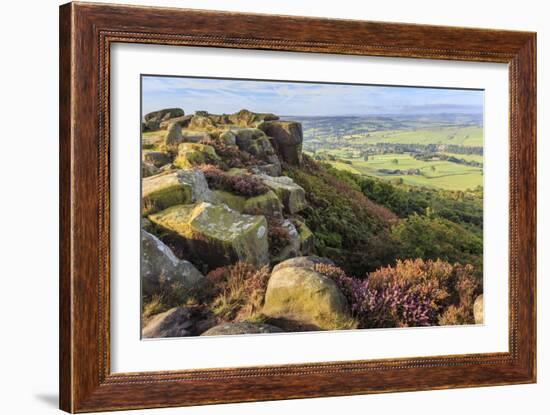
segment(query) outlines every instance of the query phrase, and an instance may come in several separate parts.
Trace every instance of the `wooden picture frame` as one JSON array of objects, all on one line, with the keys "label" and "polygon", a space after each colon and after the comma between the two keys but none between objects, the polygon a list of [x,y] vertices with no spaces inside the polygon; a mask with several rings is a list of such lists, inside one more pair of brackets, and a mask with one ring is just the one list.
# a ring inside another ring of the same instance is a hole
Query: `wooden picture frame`
[{"label": "wooden picture frame", "polygon": [[[329,396],[527,383],[536,381],[536,83],[536,33],[282,16],[98,4],[70,3],[60,7],[60,408],[69,412],[83,412]],[[277,366],[136,373],[110,373],[109,289],[109,92],[110,46],[118,42],[288,51],[505,63],[509,65],[510,145],[510,187],[509,352],[398,359],[296,364]]]}]

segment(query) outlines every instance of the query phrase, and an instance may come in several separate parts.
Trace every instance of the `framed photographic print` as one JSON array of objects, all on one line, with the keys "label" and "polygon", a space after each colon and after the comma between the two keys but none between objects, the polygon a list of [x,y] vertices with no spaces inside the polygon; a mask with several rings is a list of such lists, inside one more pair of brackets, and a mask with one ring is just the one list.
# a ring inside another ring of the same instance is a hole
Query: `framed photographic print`
[{"label": "framed photographic print", "polygon": [[60,407],[68,413],[525,383],[536,381],[535,266],[536,37],[534,33],[160,8],[71,3],[60,7]]}]

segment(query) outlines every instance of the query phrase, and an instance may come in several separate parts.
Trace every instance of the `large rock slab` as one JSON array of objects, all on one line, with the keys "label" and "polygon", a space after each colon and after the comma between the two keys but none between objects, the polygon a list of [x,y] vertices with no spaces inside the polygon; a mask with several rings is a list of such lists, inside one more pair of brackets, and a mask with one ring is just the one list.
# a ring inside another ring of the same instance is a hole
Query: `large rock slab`
[{"label": "large rock slab", "polygon": [[298,268],[304,268],[314,270],[315,265],[320,264],[335,265],[333,261],[327,258],[316,256],[301,256],[292,258],[280,263],[273,268],[273,273],[277,272],[285,268],[291,267]]},{"label": "large rock slab", "polygon": [[287,267],[272,273],[266,291],[263,314],[272,318],[281,318],[313,325],[321,329],[329,330],[349,328],[351,324],[351,318],[346,298],[331,279],[307,268]]},{"label": "large rock slab", "polygon": [[215,197],[210,190],[207,182],[202,172],[198,170],[173,170],[168,172],[145,178],[142,181],[142,211],[144,216],[167,208],[175,205],[192,203],[198,201],[214,201]]},{"label": "large rock slab", "polygon": [[181,302],[185,301],[187,294],[200,286],[204,281],[204,276],[189,262],[184,260],[178,259],[170,249],[161,241],[155,236],[141,229],[141,274],[142,296],[149,297],[157,294],[161,294],[180,297]]},{"label": "large rock slab", "polygon": [[300,123],[291,121],[267,121],[258,126],[270,137],[272,137],[272,142],[273,146],[281,158],[286,162],[293,165],[300,165],[302,158],[302,147],[303,137],[302,126]]},{"label": "large rock slab", "polygon": [[142,338],[160,338],[183,337],[192,335],[191,329],[193,325],[189,311],[184,307],[175,307],[165,312],[160,313],[152,317],[142,329]]},{"label": "large rock slab", "polygon": [[246,334],[255,334],[278,333],[283,331],[281,329],[272,325],[260,323],[238,322],[234,322],[230,323],[223,323],[213,327],[201,334],[203,336],[231,335]]},{"label": "large rock slab", "polygon": [[475,324],[483,324],[484,320],[484,313],[483,298],[483,294],[478,296],[475,300],[473,308],[473,312],[474,316]]},{"label": "large rock slab", "polygon": [[183,143],[178,146],[178,153],[173,163],[177,167],[183,169],[190,169],[196,166],[206,164],[215,164],[220,160],[213,147],[208,145],[195,143]]},{"label": "large rock slab", "polygon": [[214,190],[212,191],[218,202],[225,203],[228,207],[241,213],[255,215],[274,216],[278,217],[282,216],[282,205],[275,193],[271,190],[264,194],[248,198],[243,196],[233,194],[229,192],[220,190]]},{"label": "large rock slab", "polygon": [[265,185],[275,192],[283,204],[286,212],[290,214],[296,213],[304,209],[307,205],[304,189],[293,181],[290,177],[285,176],[275,177],[263,174],[254,176],[259,178]]},{"label": "large rock slab", "polygon": [[170,232],[180,243],[184,244],[190,254],[210,269],[221,266],[231,264],[239,260],[258,266],[268,265],[269,260],[267,230],[267,223],[264,216],[243,215],[223,204],[218,205],[202,202],[194,204],[174,206],[165,210],[149,216],[152,222]]}]

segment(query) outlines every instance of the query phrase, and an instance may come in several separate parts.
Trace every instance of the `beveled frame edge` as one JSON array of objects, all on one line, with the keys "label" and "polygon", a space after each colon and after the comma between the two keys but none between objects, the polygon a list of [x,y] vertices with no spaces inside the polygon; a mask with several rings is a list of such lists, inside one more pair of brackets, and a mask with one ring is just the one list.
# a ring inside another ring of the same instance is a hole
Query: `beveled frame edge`
[{"label": "beveled frame edge", "polygon": [[[60,7],[60,408],[70,412],[79,412],[191,405],[214,403],[314,397],[534,382],[536,378],[535,272],[536,268],[536,33],[341,20],[97,4],[70,3]],[[392,359],[239,368],[117,374],[110,374],[109,363],[109,72],[110,45],[116,42],[219,47],[493,62],[509,63],[510,69],[510,352],[426,358]]]}]

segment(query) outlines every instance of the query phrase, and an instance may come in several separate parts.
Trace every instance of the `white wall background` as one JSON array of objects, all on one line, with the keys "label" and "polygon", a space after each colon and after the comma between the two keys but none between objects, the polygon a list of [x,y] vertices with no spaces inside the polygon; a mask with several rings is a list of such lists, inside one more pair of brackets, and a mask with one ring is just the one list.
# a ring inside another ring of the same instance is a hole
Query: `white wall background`
[{"label": "white wall background", "polygon": [[[2,387],[1,412],[12,414],[47,414],[57,412],[57,362],[58,182],[58,0],[27,0],[4,3],[1,23],[2,55],[0,83],[2,134],[0,226],[1,297],[2,335],[0,342],[0,383]],[[542,158],[550,155],[548,115],[549,87],[543,81],[543,71],[550,63],[550,29],[545,2],[533,0],[513,1],[492,1],[464,0],[460,2],[391,0],[380,2],[309,0],[231,0],[147,1],[132,0],[134,4],[174,6],[196,8],[390,21],[538,31],[538,44],[539,230],[538,296],[539,300],[539,384],[529,385],[347,397],[226,405],[133,412],[165,414],[217,414],[342,413],[373,413],[444,414],[485,413],[512,414],[522,413],[541,414],[548,412],[550,383],[549,330],[550,308],[544,299],[550,285],[544,278],[550,270],[548,255],[550,248],[549,222],[550,200],[545,184],[550,178],[550,164]]]}]

